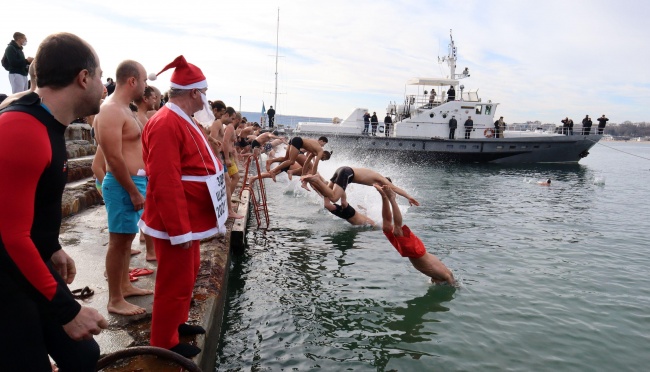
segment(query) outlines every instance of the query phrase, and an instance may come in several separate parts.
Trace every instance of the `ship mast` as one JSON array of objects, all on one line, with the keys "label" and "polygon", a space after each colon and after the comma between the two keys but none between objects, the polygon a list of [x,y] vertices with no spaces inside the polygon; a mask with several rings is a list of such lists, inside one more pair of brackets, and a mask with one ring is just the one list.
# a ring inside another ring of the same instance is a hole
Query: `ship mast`
[{"label": "ship mast", "polygon": [[276,56],[275,65],[275,85],[274,102],[274,106],[273,106],[277,113],[278,108],[277,107],[277,103],[278,75],[278,59],[279,37],[279,6],[278,8],[277,26],[276,31],[276,51],[275,58]]}]

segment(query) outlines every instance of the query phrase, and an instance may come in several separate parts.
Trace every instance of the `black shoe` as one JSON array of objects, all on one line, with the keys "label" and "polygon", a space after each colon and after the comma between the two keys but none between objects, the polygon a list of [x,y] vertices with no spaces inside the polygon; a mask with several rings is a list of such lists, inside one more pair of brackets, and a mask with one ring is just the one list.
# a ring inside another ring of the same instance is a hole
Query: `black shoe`
[{"label": "black shoe", "polygon": [[192,358],[197,355],[202,351],[199,347],[192,345],[179,343],[179,344],[171,348],[170,350],[184,357],[188,358]]},{"label": "black shoe", "polygon": [[178,329],[179,335],[184,336],[194,335],[201,334],[205,334],[206,332],[204,328],[200,326],[196,325],[192,325],[185,323],[180,325],[179,325]]}]

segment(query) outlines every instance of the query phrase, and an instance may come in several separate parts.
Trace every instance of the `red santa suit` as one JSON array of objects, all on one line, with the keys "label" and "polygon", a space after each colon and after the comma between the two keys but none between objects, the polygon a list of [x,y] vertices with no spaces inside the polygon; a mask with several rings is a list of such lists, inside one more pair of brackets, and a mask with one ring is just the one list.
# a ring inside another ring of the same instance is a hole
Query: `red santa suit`
[{"label": "red santa suit", "polygon": [[[139,225],[144,232],[153,237],[158,265],[154,296],[150,345],[169,349],[179,344],[178,326],[187,322],[192,294],[200,263],[199,240],[218,233],[217,219],[206,179],[224,168],[213,154],[203,133],[187,114],[170,101],[148,121],[142,132],[143,155],[145,170],[149,179],[144,211]],[[180,85],[174,81],[181,69],[176,60],[176,70],[172,78],[172,88]],[[192,242],[190,249],[181,248],[180,244]],[[207,85],[203,76],[203,81],[194,84]]]}]

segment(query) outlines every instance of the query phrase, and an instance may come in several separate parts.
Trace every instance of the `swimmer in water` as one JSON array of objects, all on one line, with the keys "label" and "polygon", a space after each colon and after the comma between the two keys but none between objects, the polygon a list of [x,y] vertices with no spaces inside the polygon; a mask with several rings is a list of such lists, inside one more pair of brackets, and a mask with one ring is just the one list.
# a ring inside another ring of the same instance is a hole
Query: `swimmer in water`
[{"label": "swimmer in water", "polygon": [[382,202],[383,232],[402,257],[408,257],[414,268],[431,278],[431,283],[447,283],[451,285],[455,285],[455,280],[451,271],[435,256],[427,252],[422,242],[406,225],[402,225],[402,216],[394,196],[396,195],[391,186],[375,184],[374,186],[381,196]]},{"label": "swimmer in water", "polygon": [[341,205],[332,203],[329,199],[324,197],[323,200],[324,206],[329,212],[338,217],[345,220],[351,224],[357,226],[362,225],[375,226],[375,222],[367,216],[355,210],[352,206],[348,204],[345,198],[341,198]]},{"label": "swimmer in water", "polygon": [[542,181],[536,182],[540,185],[545,186],[549,186],[551,185],[551,181],[552,180],[548,179],[546,181]]}]

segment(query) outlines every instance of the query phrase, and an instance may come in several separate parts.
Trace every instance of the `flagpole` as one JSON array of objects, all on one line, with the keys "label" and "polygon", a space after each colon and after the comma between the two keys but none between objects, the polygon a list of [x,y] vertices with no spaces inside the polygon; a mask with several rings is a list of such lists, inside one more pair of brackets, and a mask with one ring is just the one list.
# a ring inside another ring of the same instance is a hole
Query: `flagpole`
[{"label": "flagpole", "polygon": [[277,112],[278,108],[277,107],[277,97],[278,75],[278,61],[279,39],[279,12],[280,10],[278,6],[277,28],[276,31],[276,53],[275,74],[275,87],[274,104],[274,108]]}]

